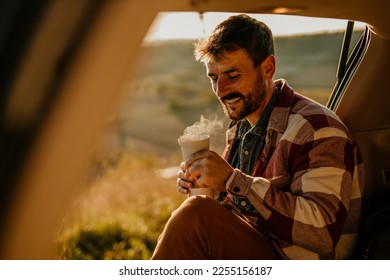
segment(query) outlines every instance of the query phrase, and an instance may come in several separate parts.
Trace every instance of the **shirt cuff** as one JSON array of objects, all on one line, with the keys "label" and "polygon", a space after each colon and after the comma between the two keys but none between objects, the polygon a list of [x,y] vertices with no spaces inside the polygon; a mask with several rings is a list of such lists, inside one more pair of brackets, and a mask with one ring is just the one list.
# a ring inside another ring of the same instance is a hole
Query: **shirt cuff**
[{"label": "shirt cuff", "polygon": [[251,188],[253,181],[253,177],[250,176],[245,174],[238,169],[234,169],[233,173],[231,175],[227,181],[226,184],[226,188],[229,193],[235,196],[247,196]]}]

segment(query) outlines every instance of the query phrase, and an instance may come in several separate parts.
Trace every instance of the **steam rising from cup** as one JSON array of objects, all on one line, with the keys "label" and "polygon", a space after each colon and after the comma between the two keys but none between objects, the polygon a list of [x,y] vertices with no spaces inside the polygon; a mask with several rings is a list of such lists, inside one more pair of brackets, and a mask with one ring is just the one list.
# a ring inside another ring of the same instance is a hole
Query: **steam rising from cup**
[{"label": "steam rising from cup", "polygon": [[192,126],[185,128],[183,135],[179,137],[178,142],[182,149],[184,161],[189,156],[194,153],[198,151],[205,150],[209,150],[209,139],[211,134],[217,132],[223,128],[223,122],[215,118],[212,120],[206,118],[202,115],[199,122],[195,122]]},{"label": "steam rising from cup", "polygon": [[[215,118],[214,120],[210,120],[201,115],[200,121],[195,123],[191,126],[185,128],[183,135],[179,137],[178,142],[180,146],[183,156],[184,161],[191,155],[199,151],[204,151],[209,149],[209,143],[210,135],[217,131],[222,129],[223,123]],[[195,187],[190,189],[190,195],[201,194],[214,198],[214,194],[212,189],[202,188],[194,186]]]},{"label": "steam rising from cup", "polygon": [[192,126],[185,128],[183,136],[189,135],[198,136],[207,135],[209,136],[214,133],[220,131],[223,127],[223,121],[219,120],[216,118],[212,120],[210,120],[206,118],[202,115],[199,122],[195,122]]}]

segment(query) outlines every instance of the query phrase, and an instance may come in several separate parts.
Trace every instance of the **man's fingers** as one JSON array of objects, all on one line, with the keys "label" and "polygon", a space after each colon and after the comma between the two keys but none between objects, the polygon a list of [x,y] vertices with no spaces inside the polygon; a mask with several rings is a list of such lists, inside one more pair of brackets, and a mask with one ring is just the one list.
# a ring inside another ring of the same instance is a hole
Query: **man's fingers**
[{"label": "man's fingers", "polygon": [[177,180],[177,186],[182,187],[188,189],[193,187],[195,185],[191,182],[186,180],[183,180],[179,178]]},{"label": "man's fingers", "polygon": [[188,170],[184,172],[183,170],[179,170],[177,173],[177,177],[180,179],[184,180],[185,181],[192,181],[190,182],[194,181],[194,179],[191,175],[189,170]]},{"label": "man's fingers", "polygon": [[185,188],[178,186],[177,188],[180,193],[188,195],[186,194],[189,194],[189,190]]},{"label": "man's fingers", "polygon": [[188,157],[184,163],[183,161],[183,169],[186,169],[194,163],[194,162],[203,158],[211,151],[208,150],[206,151],[200,151],[193,154]]}]

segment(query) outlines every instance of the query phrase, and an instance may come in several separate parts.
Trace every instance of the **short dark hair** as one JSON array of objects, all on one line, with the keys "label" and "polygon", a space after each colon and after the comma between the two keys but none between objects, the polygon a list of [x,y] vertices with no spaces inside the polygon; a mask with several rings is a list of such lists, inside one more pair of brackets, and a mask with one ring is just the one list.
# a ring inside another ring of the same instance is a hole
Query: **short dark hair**
[{"label": "short dark hair", "polygon": [[204,62],[205,60],[211,57],[218,59],[222,57],[225,51],[234,51],[242,48],[246,51],[252,60],[254,67],[258,66],[265,58],[274,53],[274,42],[272,32],[266,24],[244,14],[241,14],[230,17],[218,25],[207,39],[200,40],[195,43],[195,56],[196,60]]}]

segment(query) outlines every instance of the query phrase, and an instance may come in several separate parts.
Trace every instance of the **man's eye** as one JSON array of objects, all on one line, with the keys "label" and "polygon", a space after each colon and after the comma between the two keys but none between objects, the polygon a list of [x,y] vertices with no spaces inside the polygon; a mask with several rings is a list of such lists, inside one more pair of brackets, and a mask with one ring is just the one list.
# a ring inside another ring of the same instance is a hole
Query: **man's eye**
[{"label": "man's eye", "polygon": [[232,74],[227,77],[231,80],[233,80],[239,77],[239,74]]}]

